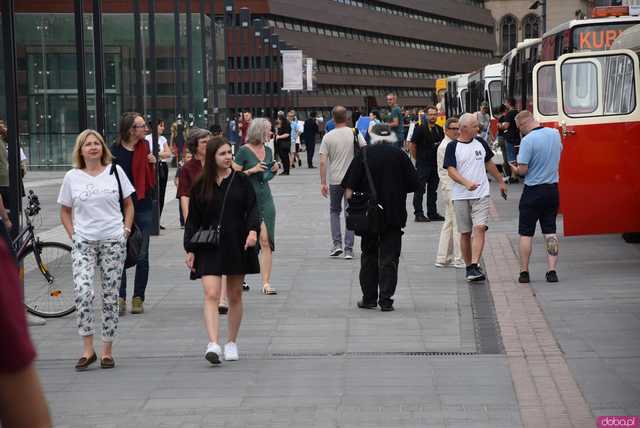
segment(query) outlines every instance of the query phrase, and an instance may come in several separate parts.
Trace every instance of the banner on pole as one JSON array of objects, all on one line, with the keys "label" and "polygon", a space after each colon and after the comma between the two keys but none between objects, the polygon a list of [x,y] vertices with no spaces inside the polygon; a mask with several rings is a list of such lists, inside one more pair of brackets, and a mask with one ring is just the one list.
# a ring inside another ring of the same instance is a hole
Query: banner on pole
[{"label": "banner on pole", "polygon": [[281,50],[282,56],[283,80],[283,90],[292,91],[303,91],[303,52],[300,50]]},{"label": "banner on pole", "polygon": [[315,90],[314,85],[315,74],[314,73],[315,68],[314,65],[315,62],[313,58],[306,58],[305,67],[306,65],[306,89],[307,91],[311,91]]}]

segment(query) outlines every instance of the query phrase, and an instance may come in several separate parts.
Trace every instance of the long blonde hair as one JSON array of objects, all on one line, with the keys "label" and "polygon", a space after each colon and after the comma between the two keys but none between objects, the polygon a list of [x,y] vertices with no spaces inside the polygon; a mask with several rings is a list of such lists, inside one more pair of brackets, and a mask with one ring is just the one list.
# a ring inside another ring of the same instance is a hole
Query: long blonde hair
[{"label": "long blonde hair", "polygon": [[86,163],[82,155],[81,150],[88,137],[92,135],[100,142],[102,149],[101,163],[104,167],[112,162],[113,157],[103,138],[98,131],[91,129],[86,129],[79,134],[76,139],[72,154],[72,162],[74,167],[80,169],[86,168]]}]

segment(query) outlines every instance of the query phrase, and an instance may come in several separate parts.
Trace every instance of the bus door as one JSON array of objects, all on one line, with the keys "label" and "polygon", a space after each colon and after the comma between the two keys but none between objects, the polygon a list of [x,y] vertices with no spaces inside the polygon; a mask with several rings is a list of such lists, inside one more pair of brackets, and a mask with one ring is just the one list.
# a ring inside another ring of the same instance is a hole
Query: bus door
[{"label": "bus door", "polygon": [[637,102],[640,97],[640,73],[637,54],[629,50],[598,51],[562,55],[557,61],[556,72],[559,125],[563,143],[563,149],[560,168],[560,193],[565,235],[620,233],[640,231],[640,166],[640,107]]},{"label": "bus door", "polygon": [[538,63],[534,66],[532,83],[533,87],[533,101],[532,105],[534,118],[543,126],[557,128],[558,126],[558,109],[555,66],[556,68],[556,61],[547,61]]},{"label": "bus door", "polygon": [[501,77],[494,77],[486,79],[485,83],[485,101],[487,101],[489,105],[491,119],[490,132],[492,140],[496,140],[497,136],[497,132],[498,118],[497,120],[498,111],[503,102],[502,97],[502,82]]}]

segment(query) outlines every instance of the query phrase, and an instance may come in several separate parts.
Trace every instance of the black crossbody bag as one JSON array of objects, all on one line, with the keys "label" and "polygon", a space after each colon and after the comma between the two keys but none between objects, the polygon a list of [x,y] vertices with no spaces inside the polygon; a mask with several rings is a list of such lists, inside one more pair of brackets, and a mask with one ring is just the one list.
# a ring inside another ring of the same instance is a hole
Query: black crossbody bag
[{"label": "black crossbody bag", "polygon": [[[139,255],[142,249],[143,239],[142,232],[133,221],[131,231],[127,239],[127,250],[125,264],[125,269],[135,266]],[[111,167],[110,174],[114,174],[118,185],[120,207],[124,223],[125,215],[123,201],[123,193],[121,183],[118,172],[117,173],[116,163],[114,162]]]},{"label": "black crossbody bag", "polygon": [[384,209],[378,202],[377,193],[375,187],[367,161],[367,149],[366,147],[359,150],[364,166],[370,191],[369,193],[361,192],[354,192],[348,202],[346,222],[347,229],[352,230],[356,235],[361,236],[369,234],[378,234],[384,231]]},{"label": "black crossbody bag", "polygon": [[228,194],[234,179],[236,173],[234,170],[224,195],[218,223],[216,227],[210,226],[207,228],[200,227],[198,231],[195,232],[190,241],[190,246],[194,249],[213,249],[218,247],[221,243],[222,227],[222,221],[227,199]]}]

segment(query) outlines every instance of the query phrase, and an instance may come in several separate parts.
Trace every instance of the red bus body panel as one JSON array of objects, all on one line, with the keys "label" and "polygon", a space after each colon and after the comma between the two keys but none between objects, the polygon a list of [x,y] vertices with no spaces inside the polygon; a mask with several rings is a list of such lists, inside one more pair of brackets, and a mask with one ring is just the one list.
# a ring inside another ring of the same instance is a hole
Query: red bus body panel
[{"label": "red bus body panel", "polygon": [[563,149],[560,166],[560,177],[559,188],[565,235],[569,236],[591,234],[602,234],[640,231],[640,121],[639,122],[614,123],[567,126],[567,130],[576,132],[563,137]]}]

